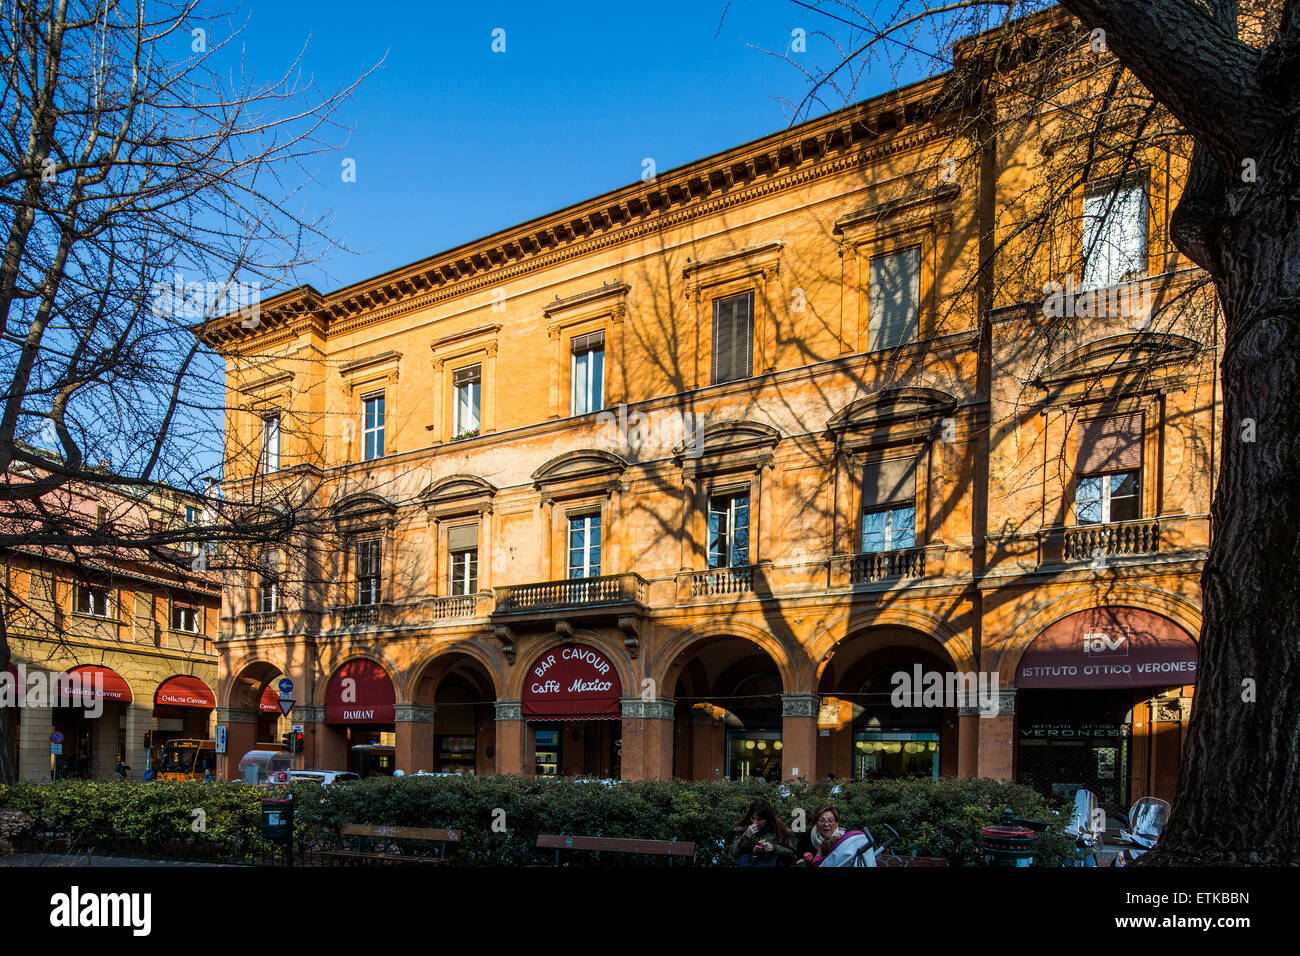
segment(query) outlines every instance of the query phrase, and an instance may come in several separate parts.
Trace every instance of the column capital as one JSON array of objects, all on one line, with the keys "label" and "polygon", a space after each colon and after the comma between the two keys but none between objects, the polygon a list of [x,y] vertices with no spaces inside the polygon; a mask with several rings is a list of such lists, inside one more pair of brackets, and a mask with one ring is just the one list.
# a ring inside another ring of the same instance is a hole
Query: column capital
[{"label": "column capital", "polygon": [[818,712],[819,698],[818,694],[802,693],[781,694],[782,702],[782,717],[816,717]]},{"label": "column capital", "polygon": [[623,697],[621,701],[621,715],[623,719],[651,719],[672,720],[674,716],[675,700],[671,698],[657,697],[648,700],[640,697]]},{"label": "column capital", "polygon": [[291,711],[290,718],[294,723],[324,723],[326,718],[325,714],[326,708],[322,706],[304,705],[298,705]]},{"label": "column capital", "polygon": [[495,701],[495,721],[518,721],[522,720],[522,706],[521,701],[517,700]]},{"label": "column capital", "polygon": [[410,703],[397,703],[395,707],[395,722],[433,723],[435,718],[436,706],[421,705]]},{"label": "column capital", "polygon": [[216,723],[255,723],[257,719],[257,710],[250,708],[238,708],[216,707]]}]

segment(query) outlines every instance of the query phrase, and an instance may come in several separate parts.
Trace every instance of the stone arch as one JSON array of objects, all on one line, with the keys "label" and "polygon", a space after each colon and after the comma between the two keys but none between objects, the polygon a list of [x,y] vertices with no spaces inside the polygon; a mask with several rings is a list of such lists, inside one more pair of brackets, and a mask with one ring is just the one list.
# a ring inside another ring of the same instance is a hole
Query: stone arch
[{"label": "stone arch", "polygon": [[1153,588],[1130,585],[1117,585],[1100,598],[1095,588],[1080,588],[1061,597],[1025,618],[1004,638],[996,643],[993,653],[1000,681],[1004,687],[1013,687],[1020,660],[1033,641],[1049,626],[1075,613],[1096,608],[1129,607],[1155,614],[1171,621],[1198,643],[1201,626],[1200,609],[1179,595]]},{"label": "stone arch", "polygon": [[234,709],[254,710],[258,708],[262,691],[271,680],[284,674],[283,668],[271,661],[264,658],[250,656],[236,664],[232,664],[226,676],[219,681],[216,691],[218,706]]},{"label": "stone arch", "polygon": [[647,675],[656,681],[661,696],[670,696],[670,688],[675,688],[682,669],[689,660],[691,649],[717,640],[742,639],[757,645],[774,663],[781,678],[783,692],[792,693],[798,691],[797,676],[800,665],[792,659],[787,647],[769,632],[752,624],[738,621],[708,621],[678,633],[668,640],[652,661],[647,661]]},{"label": "stone arch", "polygon": [[894,628],[915,632],[929,639],[936,645],[935,650],[949,659],[958,671],[978,671],[970,634],[955,629],[944,619],[917,606],[892,605],[880,607],[865,608],[851,612],[819,627],[808,644],[808,658],[813,671],[811,676],[813,687],[817,685],[833,650],[844,641],[871,629]]},{"label": "stone arch", "polygon": [[495,699],[503,699],[503,689],[508,681],[501,670],[500,661],[481,647],[468,641],[459,641],[452,644],[427,649],[412,661],[404,673],[404,682],[398,687],[399,701],[414,701],[429,668],[436,666],[441,659],[457,655],[471,658],[479,664],[487,674]]}]

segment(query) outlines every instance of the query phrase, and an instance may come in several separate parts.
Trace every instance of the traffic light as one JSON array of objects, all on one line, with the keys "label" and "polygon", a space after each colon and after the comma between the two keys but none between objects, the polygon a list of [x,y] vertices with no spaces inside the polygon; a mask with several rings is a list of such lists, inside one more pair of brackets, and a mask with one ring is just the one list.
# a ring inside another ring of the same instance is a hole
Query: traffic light
[{"label": "traffic light", "polygon": [[293,754],[293,734],[289,732],[282,733],[282,745],[286,751]]},{"label": "traffic light", "polygon": [[282,736],[282,746],[291,754],[299,754],[304,752],[304,734],[301,732],[285,732]]},{"label": "traffic light", "polygon": [[145,750],[151,749],[152,731],[145,731],[144,736],[143,745]]},{"label": "traffic light", "polygon": [[293,740],[293,746],[290,753],[299,754],[304,753],[304,733],[300,732],[296,732],[291,735]]}]

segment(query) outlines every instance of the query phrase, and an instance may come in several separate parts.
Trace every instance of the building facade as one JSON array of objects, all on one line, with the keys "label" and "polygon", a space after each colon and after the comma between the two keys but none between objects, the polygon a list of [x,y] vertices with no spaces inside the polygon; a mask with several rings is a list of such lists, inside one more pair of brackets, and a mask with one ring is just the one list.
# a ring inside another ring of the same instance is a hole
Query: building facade
[{"label": "building facade", "polygon": [[[1018,779],[1058,794],[1086,784],[1110,806],[1171,789],[1192,694],[1217,426],[1213,308],[1165,308],[1195,283],[1168,240],[1167,220],[1183,163],[1166,144],[1144,144],[1131,168],[1058,185],[1086,224],[1021,257],[1015,212],[1056,170],[1037,116],[1010,99],[953,97],[963,77],[947,74],[830,114],[326,295],[306,286],[264,304],[256,321],[226,321],[203,333],[228,362],[228,499],[278,487],[314,516],[312,524],[257,557],[262,572],[226,581],[219,649],[218,713],[235,755],[267,737],[258,717],[279,679],[290,678],[308,766],[340,770],[391,753],[386,769],[694,779],[974,775]],[[1090,309],[1072,278],[1088,289],[1157,282],[1156,309]],[[1043,275],[1066,277],[1069,316],[1044,301]],[[1070,77],[1084,101],[1103,69]],[[1077,36],[1051,18],[1030,25]]]},{"label": "building facade", "polygon": [[[186,522],[197,523],[203,498],[160,486],[145,489],[115,488],[108,481],[94,488],[63,486],[42,498],[44,522],[29,522],[32,543],[15,545],[0,555],[10,662],[0,687],[8,740],[19,780],[42,781],[70,777],[110,779],[123,762],[135,778],[156,767],[165,741],[177,738],[211,739],[214,725],[217,677],[216,641],[222,588],[217,576],[193,569],[196,546],[180,543],[169,562],[139,549],[90,544],[93,529],[102,529],[106,540],[118,529],[182,529]],[[48,544],[44,532],[57,528],[69,529],[69,544]],[[21,518],[9,516],[5,529],[12,532]]]}]

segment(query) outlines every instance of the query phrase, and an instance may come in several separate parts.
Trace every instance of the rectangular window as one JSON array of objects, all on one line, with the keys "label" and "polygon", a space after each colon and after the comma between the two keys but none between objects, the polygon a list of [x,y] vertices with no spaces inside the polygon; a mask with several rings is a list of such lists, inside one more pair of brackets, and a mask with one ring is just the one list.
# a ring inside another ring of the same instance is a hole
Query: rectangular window
[{"label": "rectangular window", "polygon": [[478,526],[474,524],[451,527],[448,531],[448,542],[450,577],[450,594],[456,596],[476,594],[478,590],[478,552]]},{"label": "rectangular window", "polygon": [[280,467],[280,415],[271,415],[263,418],[262,435],[261,465],[264,475],[278,471]]},{"label": "rectangular window", "polygon": [[199,609],[179,604],[173,604],[171,618],[171,629],[191,633],[197,633],[201,630],[199,624],[202,619]]},{"label": "rectangular window", "polygon": [[453,438],[472,437],[480,432],[481,390],[481,365],[474,365],[456,370],[453,374],[453,397],[454,417]]},{"label": "rectangular window", "polygon": [[715,384],[749,378],[752,374],[753,316],[754,293],[749,292],[713,300],[713,373],[712,382]]},{"label": "rectangular window", "polygon": [[259,611],[263,613],[269,613],[279,610],[280,587],[279,578],[280,564],[278,552],[267,552],[263,557],[261,564],[259,590]]},{"label": "rectangular window", "polygon": [[373,460],[383,457],[385,444],[385,395],[382,392],[363,397],[363,460]]},{"label": "rectangular window", "polygon": [[569,578],[579,578],[598,577],[601,572],[601,514],[569,517]]},{"label": "rectangular window", "polygon": [[916,544],[916,458],[895,458],[870,461],[864,468],[862,518],[861,549],[862,553],[876,553],[914,548]]},{"label": "rectangular window", "polygon": [[109,588],[105,586],[82,584],[76,588],[76,609],[77,613],[101,617],[109,617]]},{"label": "rectangular window", "polygon": [[[184,507],[184,524],[191,525],[198,523],[199,517],[199,509],[194,506],[188,505]],[[198,549],[198,543],[191,541],[186,541],[181,546],[187,553],[196,553]]]},{"label": "rectangular window", "polygon": [[714,496],[710,499],[708,518],[708,543],[707,568],[743,567],[749,564],[749,497],[748,492]]},{"label": "rectangular window", "polygon": [[1137,519],[1140,515],[1140,471],[1084,476],[1076,482],[1075,521],[1077,525],[1117,522]]},{"label": "rectangular window", "polygon": [[919,337],[920,265],[920,247],[911,248],[873,258],[870,262],[869,289],[868,351],[873,351],[890,348],[915,340]]},{"label": "rectangular window", "polygon": [[1082,233],[1083,271],[1081,287],[1086,289],[1110,287],[1144,276],[1147,270],[1147,204],[1144,184],[1137,182],[1087,191],[1084,196]]},{"label": "rectangular window", "polygon": [[604,407],[603,396],[604,335],[603,331],[573,337],[572,342],[572,414],[577,415],[599,410]]},{"label": "rectangular window", "polygon": [[382,551],[380,539],[369,539],[356,543],[356,563],[357,605],[373,605],[381,602],[381,559]]}]

